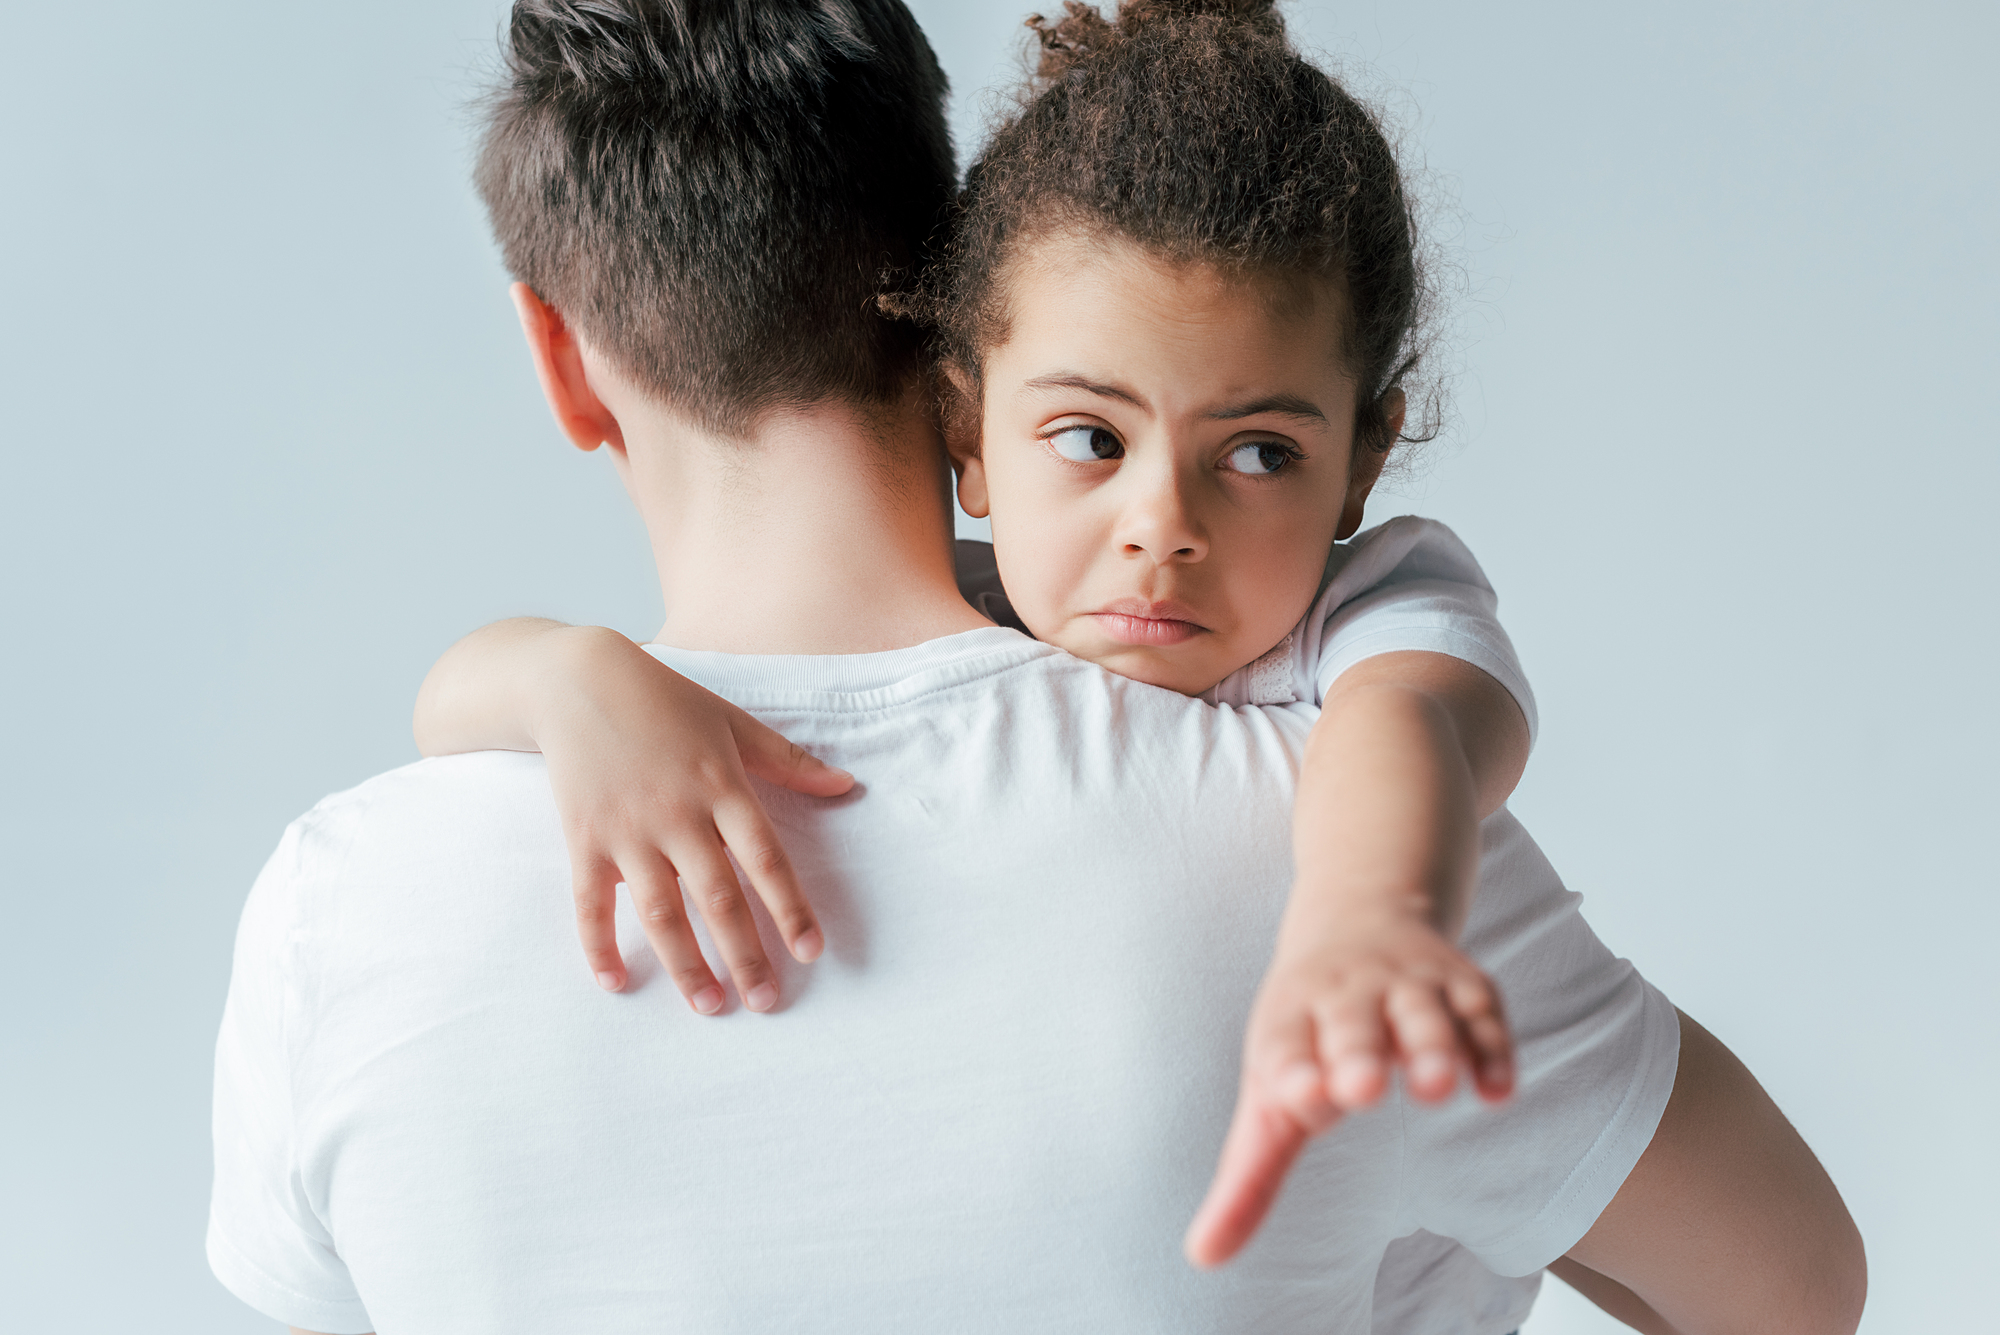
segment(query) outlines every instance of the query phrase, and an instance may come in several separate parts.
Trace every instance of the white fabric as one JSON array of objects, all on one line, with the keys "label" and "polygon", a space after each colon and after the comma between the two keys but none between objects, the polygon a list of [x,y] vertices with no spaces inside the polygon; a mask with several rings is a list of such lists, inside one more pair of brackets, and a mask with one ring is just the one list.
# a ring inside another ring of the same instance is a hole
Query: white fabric
[{"label": "white fabric", "polygon": [[861,778],[857,793],[831,802],[769,791],[768,806],[827,927],[828,953],[811,968],[788,967],[781,1013],[693,1016],[622,922],[636,987],[620,997],[598,992],[577,954],[563,843],[540,757],[493,752],[421,762],[327,800],[290,828],[245,906],[217,1058],[211,1263],[224,1284],[274,1319],[324,1331],[1366,1331],[1376,1268],[1389,1241],[1421,1228],[1459,1241],[1495,1270],[1528,1274],[1571,1246],[1605,1205],[1648,1142],[1674,1080],[1678,1031],[1671,1006],[1597,942],[1525,832],[1504,811],[1485,824],[1481,891],[1464,941],[1504,989],[1520,1043],[1521,1094],[1499,1110],[1465,1099],[1435,1110],[1391,1100],[1310,1147],[1256,1243],[1224,1272],[1202,1275],[1181,1262],[1178,1239],[1205,1185],[1231,1104],[1242,1027],[1288,890],[1291,783],[1314,708],[1219,709],[1123,679],[996,627],[889,654],[828,659],[748,658],[658,650],[660,657]]},{"label": "white fabric", "polygon": [[[1409,650],[1438,652],[1472,662],[1503,683],[1522,709],[1532,739],[1538,723],[1535,700],[1509,638],[1497,619],[1497,597],[1473,555],[1446,525],[1414,517],[1399,517],[1337,545],[1330,555],[1315,604],[1280,644],[1206,693],[1206,701],[1234,705],[1319,704],[1340,674],[1372,655]],[[1522,1324],[1539,1289],[1539,1275],[1516,1278],[1497,1275],[1447,1239],[1420,1232],[1390,1245],[1377,1278],[1374,1335],[1503,1335]],[[955,545],[959,584],[969,602],[998,623],[1025,630],[1006,599],[990,544],[961,540]]]},{"label": "white fabric", "polygon": [[1534,698],[1510,640],[1497,620],[1497,596],[1472,554],[1449,528],[1433,520],[1404,515],[1333,547],[1320,594],[1310,612],[1278,646],[1215,686],[1203,699],[1234,706],[1321,702],[1339,676],[1364,659],[1387,652],[1424,649],[1470,662],[1495,678],[1513,695],[1526,718],[1532,740],[1539,724]]},{"label": "white fabric", "polygon": [[1450,1240],[1422,1230],[1390,1243],[1376,1274],[1372,1323],[1373,1335],[1511,1335],[1525,1324],[1539,1292],[1543,1273],[1538,1270],[1523,1276],[1501,1276],[1482,1264],[1470,1251]]}]

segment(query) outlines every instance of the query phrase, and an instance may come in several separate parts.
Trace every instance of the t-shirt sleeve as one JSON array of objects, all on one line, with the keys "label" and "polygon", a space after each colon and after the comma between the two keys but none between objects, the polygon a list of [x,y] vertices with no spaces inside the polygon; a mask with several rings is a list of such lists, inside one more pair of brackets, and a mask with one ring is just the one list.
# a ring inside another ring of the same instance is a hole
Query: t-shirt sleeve
[{"label": "t-shirt sleeve", "polygon": [[288,1025],[297,1010],[292,973],[296,896],[314,847],[312,815],[290,828],[253,886],[239,925],[231,977],[216,1053],[213,1119],[214,1178],[206,1248],[211,1268],[225,1287],[253,1308],[281,1323],[336,1335],[374,1330],[330,1233],[309,1201],[300,1168]]},{"label": "t-shirt sleeve", "polygon": [[1503,809],[1482,828],[1481,886],[1462,944],[1498,983],[1516,1035],[1518,1060],[1517,1094],[1496,1108],[1465,1094],[1442,1107],[1400,1104],[1405,1146],[1404,1225],[1455,1239],[1500,1275],[1526,1275],[1564,1254],[1595,1222],[1648,1146],[1672,1092],[1679,1050],[1678,1014],[1668,1000],[1600,942],[1579,913],[1579,897],[1563,889],[1553,869],[1518,823]]},{"label": "t-shirt sleeve", "polygon": [[1448,527],[1430,519],[1398,517],[1336,548],[1329,566],[1332,575],[1303,627],[1301,672],[1310,680],[1313,703],[1321,703],[1339,676],[1368,657],[1390,652],[1425,651],[1444,654],[1472,664],[1498,680],[1520,705],[1533,740],[1539,723],[1534,698],[1509,637],[1497,619],[1497,596],[1470,551]]}]

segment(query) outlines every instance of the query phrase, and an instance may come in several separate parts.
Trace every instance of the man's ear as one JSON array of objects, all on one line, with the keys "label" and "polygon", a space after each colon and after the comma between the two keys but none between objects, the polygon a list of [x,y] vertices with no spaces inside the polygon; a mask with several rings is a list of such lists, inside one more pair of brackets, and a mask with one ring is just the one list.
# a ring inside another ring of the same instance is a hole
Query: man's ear
[{"label": "man's ear", "polygon": [[957,492],[960,506],[969,517],[985,518],[990,510],[980,445],[981,412],[979,392],[971,377],[962,367],[947,362],[940,377],[941,415],[946,449],[957,477]]},{"label": "man's ear", "polygon": [[523,283],[516,282],[510,289],[543,393],[560,428],[579,449],[593,452],[601,443],[623,449],[622,431],[617,421],[587,381],[581,346],[559,313]]},{"label": "man's ear", "polygon": [[1340,520],[1336,533],[1336,540],[1346,540],[1361,528],[1368,496],[1380,477],[1391,449],[1400,436],[1406,413],[1406,399],[1401,388],[1391,388],[1383,397],[1386,445],[1383,449],[1357,441],[1350,460],[1348,484]]}]

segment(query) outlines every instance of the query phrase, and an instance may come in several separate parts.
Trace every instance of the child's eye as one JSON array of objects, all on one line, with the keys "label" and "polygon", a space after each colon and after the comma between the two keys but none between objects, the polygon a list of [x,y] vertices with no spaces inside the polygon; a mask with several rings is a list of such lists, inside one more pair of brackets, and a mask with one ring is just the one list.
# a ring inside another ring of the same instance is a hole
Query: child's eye
[{"label": "child's eye", "polygon": [[1294,446],[1272,441],[1245,443],[1232,450],[1227,458],[1227,466],[1234,472],[1257,475],[1274,473],[1304,458],[1303,453]]},{"label": "child's eye", "polygon": [[1123,454],[1122,446],[1113,433],[1103,427],[1077,426],[1056,431],[1047,437],[1054,450],[1063,458],[1077,462],[1093,462],[1118,458]]}]

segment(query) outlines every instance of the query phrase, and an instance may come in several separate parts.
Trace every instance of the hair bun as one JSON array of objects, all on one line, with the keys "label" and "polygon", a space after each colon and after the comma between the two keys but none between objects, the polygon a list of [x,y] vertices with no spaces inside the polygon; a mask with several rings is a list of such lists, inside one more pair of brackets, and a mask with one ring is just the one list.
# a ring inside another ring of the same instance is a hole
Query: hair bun
[{"label": "hair bun", "polygon": [[1118,7],[1115,19],[1106,19],[1097,5],[1065,0],[1065,17],[1051,21],[1038,13],[1029,17],[1026,25],[1035,32],[1043,52],[1036,68],[1036,81],[1051,83],[1123,39],[1153,26],[1181,20],[1206,19],[1239,24],[1250,32],[1281,38],[1284,24],[1276,11],[1276,0],[1126,0]]},{"label": "hair bun", "polygon": [[1039,13],[1030,15],[1025,25],[1034,32],[1042,50],[1035,72],[1037,82],[1052,82],[1060,79],[1076,66],[1115,43],[1118,33],[1114,24],[1104,18],[1096,6],[1065,0],[1066,17],[1050,21]]}]

